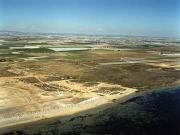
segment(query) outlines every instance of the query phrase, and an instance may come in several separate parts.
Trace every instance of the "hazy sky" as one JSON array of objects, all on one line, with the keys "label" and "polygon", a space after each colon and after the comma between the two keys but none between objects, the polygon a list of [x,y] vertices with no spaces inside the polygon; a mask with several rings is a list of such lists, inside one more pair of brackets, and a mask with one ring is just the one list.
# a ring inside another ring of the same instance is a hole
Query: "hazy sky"
[{"label": "hazy sky", "polygon": [[70,33],[75,33],[98,34],[111,34],[134,35],[159,36],[176,36],[180,34],[180,7],[179,0],[0,0],[0,30],[11,30],[29,32],[47,32]]}]

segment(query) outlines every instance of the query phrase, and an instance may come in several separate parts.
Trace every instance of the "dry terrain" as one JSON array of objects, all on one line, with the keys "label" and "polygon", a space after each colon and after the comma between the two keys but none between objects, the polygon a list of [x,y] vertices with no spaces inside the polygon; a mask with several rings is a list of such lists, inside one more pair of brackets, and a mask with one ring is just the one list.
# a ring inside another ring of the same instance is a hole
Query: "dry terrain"
[{"label": "dry terrain", "polygon": [[[18,42],[18,44],[23,46],[25,41],[26,45],[28,40],[11,41],[3,42],[4,46],[0,46],[0,116],[0,128],[7,127],[7,126],[36,121],[42,119],[73,114],[87,109],[94,108],[107,103],[114,102],[115,100],[135,92],[139,92],[148,90],[152,90],[170,87],[175,87],[180,85],[180,57],[178,49],[177,50],[172,47],[163,46],[159,47],[129,47],[125,48],[109,47],[101,45],[97,45],[91,48],[86,45],[87,50],[63,51],[54,51],[48,48],[54,46],[58,47],[58,44],[46,40],[47,45],[44,43],[38,44],[41,48],[28,48],[28,47],[21,49],[17,48],[13,49],[9,47],[14,47],[14,42]],[[79,46],[75,42],[69,45],[64,44],[59,47],[75,48],[82,48],[83,45]]]}]

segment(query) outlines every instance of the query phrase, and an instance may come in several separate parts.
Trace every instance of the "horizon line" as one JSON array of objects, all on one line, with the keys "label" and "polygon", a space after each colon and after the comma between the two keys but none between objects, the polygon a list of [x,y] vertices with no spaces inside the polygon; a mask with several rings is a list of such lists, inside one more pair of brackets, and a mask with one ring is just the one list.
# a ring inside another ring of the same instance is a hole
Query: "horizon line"
[{"label": "horizon line", "polygon": [[41,35],[46,34],[50,34],[65,35],[80,35],[84,36],[82,35],[91,36],[115,36],[130,37],[145,37],[149,38],[147,37],[152,38],[180,38],[180,35],[174,36],[159,36],[161,35],[157,36],[144,35],[140,35],[128,34],[130,35],[126,34],[112,34],[104,33],[105,34],[100,33],[102,34],[98,33],[100,34],[96,33],[97,34],[89,33],[82,33],[66,32],[31,32],[25,31],[27,32],[23,31],[9,30],[0,30],[0,32],[10,32],[14,33],[12,32],[27,34],[43,34]]}]

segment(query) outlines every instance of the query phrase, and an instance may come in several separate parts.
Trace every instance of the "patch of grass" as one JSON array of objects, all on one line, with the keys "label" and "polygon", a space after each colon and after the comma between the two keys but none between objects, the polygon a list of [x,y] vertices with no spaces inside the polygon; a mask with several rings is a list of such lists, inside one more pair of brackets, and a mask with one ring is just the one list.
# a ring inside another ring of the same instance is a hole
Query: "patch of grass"
[{"label": "patch of grass", "polygon": [[7,46],[2,45],[1,44],[0,49],[9,49],[9,47]]},{"label": "patch of grass", "polygon": [[16,51],[21,51],[29,53],[50,53],[54,52],[54,51],[47,48],[31,48],[33,49],[27,48],[23,48],[25,49],[13,49]]},{"label": "patch of grass", "polygon": [[9,53],[5,54],[0,54],[0,58],[25,58],[32,57],[32,55],[24,54],[16,54]]},{"label": "patch of grass", "polygon": [[86,55],[80,54],[72,54],[74,55],[70,54],[72,55],[68,55],[64,57],[64,59],[72,61],[87,61],[91,59]]}]

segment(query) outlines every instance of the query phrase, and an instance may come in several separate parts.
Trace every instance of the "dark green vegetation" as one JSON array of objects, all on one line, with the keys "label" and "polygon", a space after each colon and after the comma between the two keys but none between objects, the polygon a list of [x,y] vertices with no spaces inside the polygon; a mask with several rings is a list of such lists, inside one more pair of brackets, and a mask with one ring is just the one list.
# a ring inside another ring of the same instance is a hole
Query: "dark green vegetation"
[{"label": "dark green vegetation", "polygon": [[0,59],[1,57],[4,58],[27,58],[32,56],[33,55],[25,54],[15,54],[10,53],[6,54],[0,54]]},{"label": "dark green vegetation", "polygon": [[47,48],[36,48],[28,49],[30,48],[26,49],[27,48],[23,49],[13,49],[16,51],[22,51],[26,53],[50,53],[54,52],[54,51]]}]

